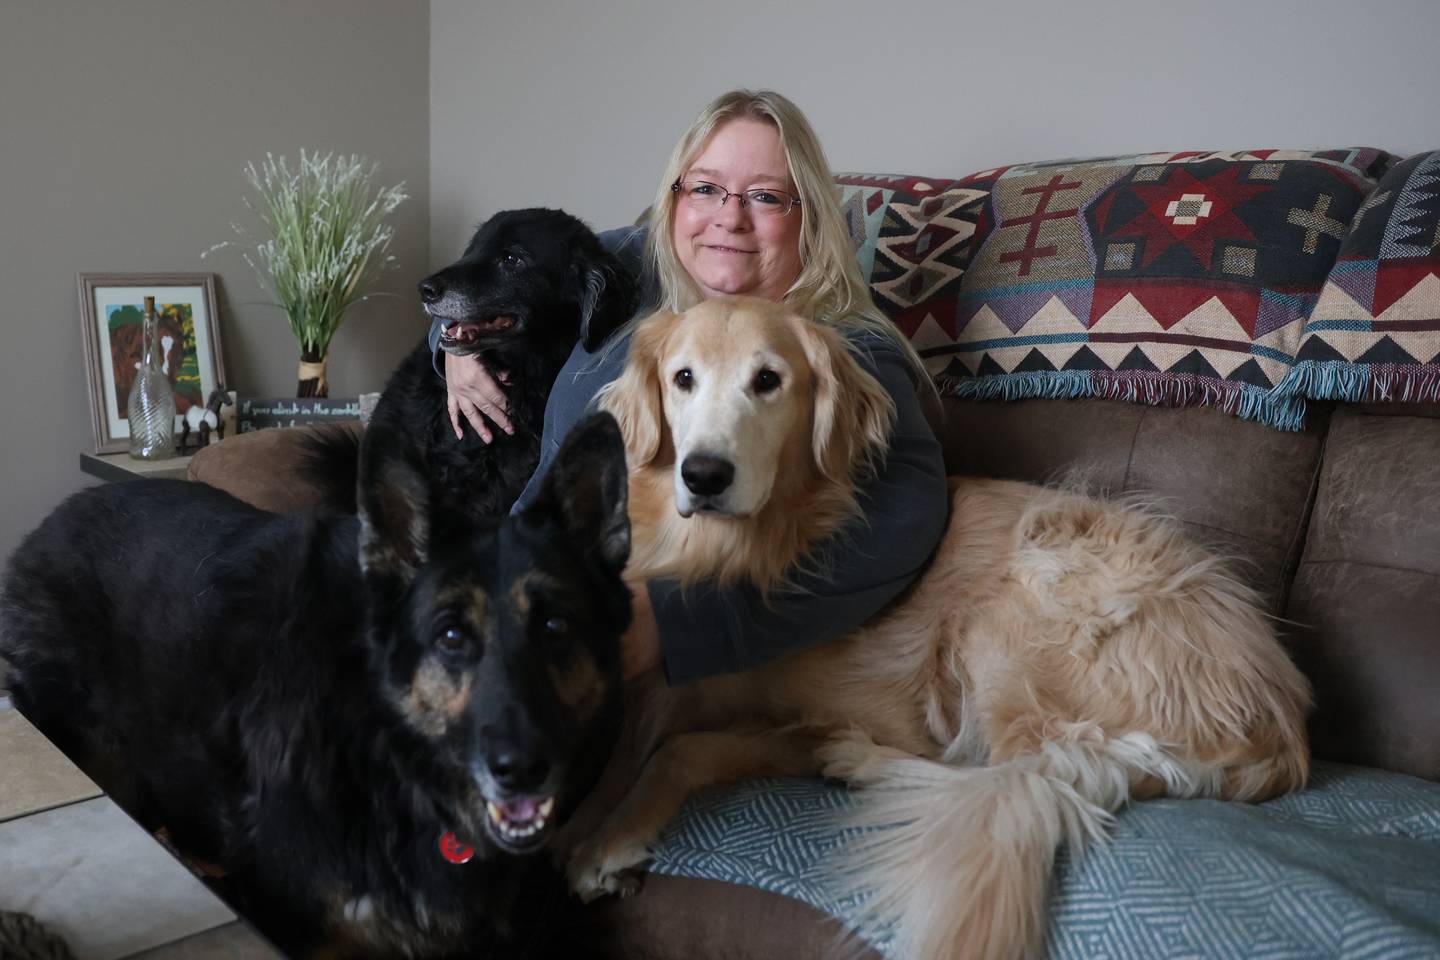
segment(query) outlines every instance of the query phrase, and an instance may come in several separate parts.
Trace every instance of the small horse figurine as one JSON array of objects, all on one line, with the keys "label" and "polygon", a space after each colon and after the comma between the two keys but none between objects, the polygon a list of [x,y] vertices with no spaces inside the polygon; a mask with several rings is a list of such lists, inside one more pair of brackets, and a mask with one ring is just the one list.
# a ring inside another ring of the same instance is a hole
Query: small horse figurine
[{"label": "small horse figurine", "polygon": [[198,432],[194,449],[202,448],[210,442],[211,431],[215,430],[215,440],[221,440],[224,436],[224,421],[218,413],[222,407],[231,405],[228,395],[224,390],[214,389],[211,393],[204,407],[192,406],[186,411],[183,420],[182,434],[179,446],[182,453],[189,450],[189,438],[192,430]]}]

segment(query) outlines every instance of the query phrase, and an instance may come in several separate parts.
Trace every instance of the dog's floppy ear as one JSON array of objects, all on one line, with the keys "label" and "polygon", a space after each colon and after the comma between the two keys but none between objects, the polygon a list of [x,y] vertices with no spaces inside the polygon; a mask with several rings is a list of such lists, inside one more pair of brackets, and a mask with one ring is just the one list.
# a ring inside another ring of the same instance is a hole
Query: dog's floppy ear
[{"label": "dog's floppy ear", "polygon": [[571,546],[583,554],[592,554],[618,574],[623,569],[630,552],[630,525],[628,515],[628,481],[623,440],[614,416],[604,412],[586,416],[571,429],[541,484],[540,494],[523,513],[523,521],[538,528],[556,522],[564,531]]},{"label": "dog's floppy ear", "polygon": [[895,415],[894,402],[888,393],[852,356],[842,335],[834,329],[797,317],[793,319],[798,326],[815,382],[812,446],[815,463],[826,478],[836,482],[847,482],[857,469],[870,466],[885,450]]},{"label": "dog's floppy ear", "polygon": [[360,522],[359,557],[362,570],[368,578],[393,578],[407,585],[427,560],[430,536],[429,523],[429,487],[422,454],[409,438],[382,424],[371,424],[361,438],[359,475],[357,489],[357,510]]},{"label": "dog's floppy ear", "polygon": [[596,242],[593,248],[577,256],[572,267],[575,272],[580,294],[580,340],[585,349],[592,352],[612,333],[632,318],[637,307],[638,285],[616,258]]},{"label": "dog's floppy ear", "polygon": [[605,386],[600,394],[600,408],[613,414],[619,423],[632,467],[647,466],[660,454],[668,427],[664,418],[662,386],[659,369],[665,343],[679,318],[677,314],[662,310],[639,322],[631,339],[625,367],[618,378]]}]

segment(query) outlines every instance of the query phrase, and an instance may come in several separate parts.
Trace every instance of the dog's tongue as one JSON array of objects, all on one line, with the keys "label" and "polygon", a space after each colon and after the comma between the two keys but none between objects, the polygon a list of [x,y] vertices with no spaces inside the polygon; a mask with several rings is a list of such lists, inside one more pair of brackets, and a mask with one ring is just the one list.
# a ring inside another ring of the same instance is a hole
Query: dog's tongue
[{"label": "dog's tongue", "polygon": [[504,801],[499,804],[503,812],[508,819],[519,821],[527,821],[535,819],[538,813],[538,808],[541,798],[535,797],[516,797]]},{"label": "dog's tongue", "polygon": [[464,342],[470,342],[476,339],[478,328],[475,324],[457,323],[451,325],[446,331],[447,335],[452,339]]},{"label": "dog's tongue", "polygon": [[478,337],[481,331],[506,331],[515,326],[515,317],[507,315],[500,315],[483,320],[476,321],[472,320],[458,321],[449,325],[446,329],[446,334],[452,339],[467,343],[472,342]]}]

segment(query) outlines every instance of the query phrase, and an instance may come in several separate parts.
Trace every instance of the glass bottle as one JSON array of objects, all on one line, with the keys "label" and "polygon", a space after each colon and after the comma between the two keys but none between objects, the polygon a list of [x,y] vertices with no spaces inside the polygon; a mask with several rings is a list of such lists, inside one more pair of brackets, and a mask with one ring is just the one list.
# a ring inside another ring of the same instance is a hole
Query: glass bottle
[{"label": "glass bottle", "polygon": [[174,456],[174,426],[176,408],[171,385],[163,369],[158,339],[159,332],[153,295],[144,297],[143,343],[142,359],[128,397],[129,454],[133,458],[144,460],[158,460]]}]

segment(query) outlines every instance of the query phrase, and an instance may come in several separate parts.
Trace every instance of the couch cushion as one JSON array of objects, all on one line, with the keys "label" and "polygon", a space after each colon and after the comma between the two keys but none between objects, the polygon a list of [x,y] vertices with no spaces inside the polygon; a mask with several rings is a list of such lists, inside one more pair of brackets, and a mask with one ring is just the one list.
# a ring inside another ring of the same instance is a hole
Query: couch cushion
[{"label": "couch cushion", "polygon": [[1208,409],[1151,408],[1106,400],[1033,400],[1007,404],[947,398],[944,440],[948,471],[1036,482],[1072,481],[1094,492],[1137,495],[1182,520],[1198,540],[1240,560],[1239,574],[1265,595],[1273,612],[1279,613],[1302,545],[1308,499],[1319,468],[1326,410],[1317,411],[1304,431],[1285,434]]},{"label": "couch cushion", "polygon": [[1352,400],[1440,400],[1440,150],[1409,157],[1385,175],[1353,219],[1319,301],[1305,325],[1296,366],[1280,389],[1307,397]]},{"label": "couch cushion", "polygon": [[[1051,958],[1254,957],[1420,957],[1440,953],[1440,786],[1394,773],[1320,763],[1307,790],[1256,806],[1200,800],[1163,800],[1134,804],[1118,816],[1109,846],[1091,851],[1079,865],[1061,856],[1050,911],[1051,924],[1046,955]],[[798,899],[841,918],[853,916],[855,903],[837,898],[822,879],[823,856],[841,841],[834,819],[856,796],[818,780],[757,780],[691,804],[658,844],[651,870],[667,874],[745,883]],[[685,951],[642,955],[688,960],[698,957],[762,956],[742,949],[732,953],[686,941]],[[766,933],[729,926],[738,943],[749,944]],[[884,931],[868,931],[867,936],[884,953]],[[762,955],[791,957],[788,951]]]},{"label": "couch cushion", "polygon": [[640,894],[601,906],[613,934],[612,955],[633,960],[826,960],[842,956],[850,960],[880,960],[880,955],[862,941],[846,935],[843,925],[835,918],[801,900],[742,883],[653,873],[646,876]]},{"label": "couch cushion", "polygon": [[[305,478],[302,467],[305,458],[300,441],[311,427],[286,427],[251,431],[235,435],[201,449],[191,460],[186,472],[189,480],[207,483],[259,508],[279,512],[300,510],[315,504],[321,494]],[[359,420],[343,423],[344,427],[359,431]]]},{"label": "couch cushion", "polygon": [[1023,165],[986,173],[994,180],[973,242],[977,246],[959,287],[956,343],[922,346],[933,356],[952,355],[944,374],[950,389],[961,395],[1000,398],[1101,396],[1159,405],[1207,405],[1284,429],[1299,429],[1305,406],[1297,398],[1270,394],[1292,365],[1302,326],[1339,251],[1345,226],[1393,158],[1380,150],[1357,149],[1317,152],[1277,151],[1159,154]]},{"label": "couch cushion", "polygon": [[1285,617],[1299,624],[1294,654],[1317,688],[1317,709],[1311,726],[1316,756],[1362,762],[1440,780],[1440,585],[1440,417],[1434,407],[1340,407],[1333,416],[1305,547],[1293,584]]}]

